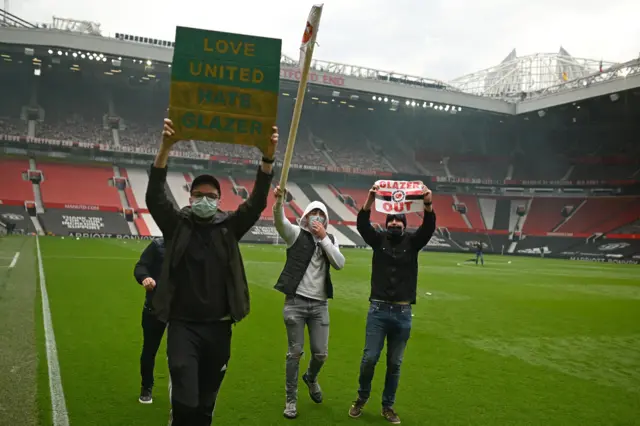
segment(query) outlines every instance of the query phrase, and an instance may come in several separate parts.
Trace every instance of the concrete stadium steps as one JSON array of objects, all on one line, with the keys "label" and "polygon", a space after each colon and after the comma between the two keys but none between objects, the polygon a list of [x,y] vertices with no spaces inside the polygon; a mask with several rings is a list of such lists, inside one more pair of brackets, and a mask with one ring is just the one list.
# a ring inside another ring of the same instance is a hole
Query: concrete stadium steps
[{"label": "concrete stadium steps", "polygon": [[[343,234],[344,237],[338,237],[338,243],[342,246],[360,246],[358,247],[367,246],[363,239],[359,234],[355,226],[339,225],[332,226],[333,228]],[[349,238],[346,237],[348,234]]]},{"label": "concrete stadium steps", "polygon": [[299,185],[291,181],[287,183],[287,191],[292,195],[293,199],[298,207],[303,211],[306,207],[311,201],[300,187]]},{"label": "concrete stadium steps", "polygon": [[327,232],[335,236],[340,246],[355,246],[356,242],[351,238],[347,237],[347,234],[350,234],[349,230],[346,226],[340,225],[334,225],[336,226],[330,224],[327,229]]},{"label": "concrete stadium steps", "polygon": [[127,168],[126,171],[131,189],[135,200],[137,204],[140,209],[147,209],[146,200],[146,191],[149,179],[148,175],[147,170],[138,168]]},{"label": "concrete stadium steps", "polygon": [[[313,200],[321,201],[326,205],[329,215],[329,221],[356,222],[356,217],[349,210],[349,214],[354,218],[351,220],[346,220],[336,212],[334,208],[338,202],[342,208],[347,209],[326,185],[308,184],[298,184],[299,188],[304,194],[306,198],[306,201]],[[343,227],[341,228],[344,238],[340,241],[344,241],[344,245],[356,245],[355,241],[361,240],[361,238],[357,231],[356,227],[352,225],[338,225]],[[325,197],[322,196],[324,193]]]},{"label": "concrete stadium steps", "polygon": [[508,230],[509,224],[510,213],[511,205],[511,200],[506,198],[502,198],[497,200],[494,224],[494,229],[501,230]]},{"label": "concrete stadium steps", "polygon": [[146,213],[142,213],[141,215],[140,213],[140,218],[144,221],[148,229],[149,233],[149,235],[156,237],[161,237],[162,233],[154,220],[151,215],[152,214]]},{"label": "concrete stadium steps", "polygon": [[[299,184],[299,187],[305,195],[308,202],[317,201],[321,201],[326,205],[328,212],[330,221],[343,220],[338,214],[326,200],[312,187],[316,185],[306,184]],[[299,206],[304,210],[308,203],[303,206]]]},{"label": "concrete stadium steps", "polygon": [[511,200],[510,206],[509,225],[508,231],[514,231],[517,224],[518,224],[520,217],[517,213],[518,207],[523,207],[525,210],[525,214],[519,224],[520,226],[520,230],[522,230],[524,222],[526,221],[526,215],[528,211],[528,207],[530,204],[530,199],[526,199],[515,199]]},{"label": "concrete stadium steps", "polygon": [[189,200],[188,183],[185,178],[184,173],[180,172],[168,172],[167,177],[167,184],[173,197],[172,196],[173,200],[180,209],[184,207],[189,205]]},{"label": "concrete stadium steps", "polygon": [[481,212],[486,228],[490,230],[494,229],[496,206],[497,202],[496,199],[490,198],[479,198],[479,203]]},{"label": "concrete stadium steps", "polygon": [[350,222],[355,222],[357,218],[355,214],[341,201],[329,187],[328,185],[320,184],[312,184],[311,187],[321,198],[319,198],[339,216],[334,218],[334,220],[338,220]]}]

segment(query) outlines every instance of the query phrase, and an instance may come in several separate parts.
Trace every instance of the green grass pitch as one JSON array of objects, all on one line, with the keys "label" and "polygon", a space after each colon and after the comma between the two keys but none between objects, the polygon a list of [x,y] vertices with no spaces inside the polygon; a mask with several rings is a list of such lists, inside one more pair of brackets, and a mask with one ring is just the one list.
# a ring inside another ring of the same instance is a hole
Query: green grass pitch
[{"label": "green grass pitch", "polygon": [[[486,256],[485,268],[464,262],[472,255],[427,252],[421,255],[418,302],[414,308],[413,329],[404,360],[396,407],[404,425],[640,425],[640,270],[637,266],[585,263],[533,258]],[[42,254],[64,390],[71,426],[126,426],[167,425],[169,405],[164,340],[157,359],[154,404],[145,406],[138,403],[141,336],[140,318],[144,292],[132,277],[133,266],[147,242],[112,240],[87,240],[40,238]],[[285,260],[283,246],[243,245],[243,252],[251,291],[252,313],[234,328],[232,358],[217,404],[214,425],[279,425],[293,422],[302,425],[382,425],[380,402],[384,372],[384,355],[376,371],[373,395],[362,418],[350,419],[346,412],[356,396],[358,371],[362,352],[369,285],[371,251],[344,249],[347,262],[344,271],[334,272],[335,299],[330,302],[331,329],[328,361],[319,378],[326,398],[319,406],[310,401],[300,381],[299,419],[283,419],[286,337],[282,316],[283,296],[272,288]],[[37,415],[40,425],[49,425],[51,413],[39,292],[34,291],[31,323],[37,346]],[[35,280],[35,244],[27,242],[11,280]],[[10,252],[16,247],[4,241],[0,250]],[[302,367],[310,359],[307,345]],[[21,261],[29,266],[18,271]]]}]

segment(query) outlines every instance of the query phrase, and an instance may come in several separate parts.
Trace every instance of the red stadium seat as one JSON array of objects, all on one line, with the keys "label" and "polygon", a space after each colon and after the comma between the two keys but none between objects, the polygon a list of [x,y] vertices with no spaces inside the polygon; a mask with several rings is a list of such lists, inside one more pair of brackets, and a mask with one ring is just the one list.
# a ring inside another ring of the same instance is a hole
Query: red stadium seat
[{"label": "red stadium seat", "polygon": [[530,233],[541,233],[550,232],[565,219],[561,214],[563,208],[569,206],[578,207],[583,200],[579,198],[564,198],[542,197],[538,197],[533,199],[527,215],[527,218],[522,230],[525,234]]},{"label": "red stadium seat", "polygon": [[564,224],[557,230],[558,232],[575,233],[584,233],[607,232],[611,231],[630,222],[634,218],[638,217],[639,204],[637,199],[626,197],[594,197],[588,199],[584,205]]},{"label": "red stadium seat", "polygon": [[6,204],[16,204],[21,205],[25,200],[34,200],[33,186],[31,182],[22,178],[22,173],[29,169],[29,162],[26,160],[0,160],[0,200]]},{"label": "red stadium seat", "polygon": [[103,208],[120,210],[122,207],[117,188],[108,185],[113,175],[112,167],[87,166],[53,163],[39,163],[38,168],[43,172],[44,180],[41,184],[43,202],[46,208],[48,203],[52,203],[58,207],[63,207],[67,205],[97,206]]},{"label": "red stadium seat", "polygon": [[465,205],[467,210],[466,215],[471,224],[472,228],[484,230],[486,227],[483,219],[481,213],[477,197],[472,195],[457,195],[458,200]]}]

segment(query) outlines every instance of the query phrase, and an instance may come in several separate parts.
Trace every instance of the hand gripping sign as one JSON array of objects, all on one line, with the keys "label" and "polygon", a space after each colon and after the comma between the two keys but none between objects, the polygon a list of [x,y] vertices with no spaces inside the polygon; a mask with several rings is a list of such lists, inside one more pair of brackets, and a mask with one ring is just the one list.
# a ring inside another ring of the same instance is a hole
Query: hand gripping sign
[{"label": "hand gripping sign", "polygon": [[380,180],[374,184],[379,186],[379,190],[376,192],[375,207],[377,211],[387,214],[402,214],[416,212],[420,212],[424,209],[423,204],[423,183],[416,181],[402,181]]}]

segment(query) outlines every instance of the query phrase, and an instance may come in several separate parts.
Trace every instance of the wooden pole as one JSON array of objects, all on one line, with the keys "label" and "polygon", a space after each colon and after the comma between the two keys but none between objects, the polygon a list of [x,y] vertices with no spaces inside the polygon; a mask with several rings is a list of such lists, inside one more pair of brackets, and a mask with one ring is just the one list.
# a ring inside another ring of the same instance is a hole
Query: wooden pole
[{"label": "wooden pole", "polygon": [[[303,105],[311,62],[315,45],[315,37],[311,40],[307,48],[300,81],[297,93],[296,102],[294,108],[292,120],[285,153],[279,185],[282,190],[285,190],[288,177],[288,174],[291,162]],[[318,16],[318,21],[321,19]]]}]

